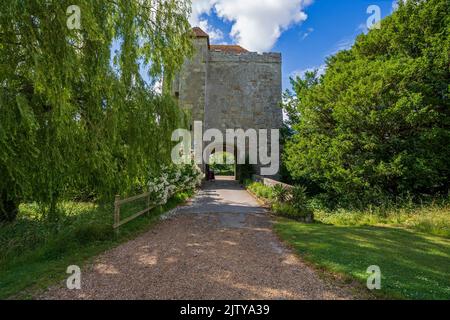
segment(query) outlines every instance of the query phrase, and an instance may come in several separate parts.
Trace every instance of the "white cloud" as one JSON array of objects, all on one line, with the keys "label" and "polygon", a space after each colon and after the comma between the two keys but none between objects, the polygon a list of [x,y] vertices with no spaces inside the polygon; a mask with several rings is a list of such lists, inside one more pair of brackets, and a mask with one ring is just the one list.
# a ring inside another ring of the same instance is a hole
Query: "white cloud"
[{"label": "white cloud", "polygon": [[305,32],[301,35],[301,39],[303,40],[310,36],[310,34],[314,32],[314,28],[308,28],[306,32]]},{"label": "white cloud", "polygon": [[290,77],[294,78],[298,77],[302,78],[305,76],[306,72],[311,72],[317,70],[317,75],[320,76],[326,73],[326,64],[322,64],[322,65],[314,67],[304,69],[296,70],[292,72],[291,71]]},{"label": "white cloud", "polygon": [[217,0],[192,0],[192,13],[189,20],[192,26],[197,26],[204,30],[205,32],[209,34],[211,42],[215,43],[223,39],[223,32],[219,29],[214,27],[209,24],[207,19],[203,18],[202,15],[209,15],[213,9],[214,5],[216,4]]},{"label": "white cloud", "polygon": [[224,36],[222,31],[220,29],[212,27],[208,22],[207,20],[200,20],[197,26],[198,26],[209,35],[210,39],[210,40],[212,43],[216,43],[221,40],[222,40]]},{"label": "white cloud", "polygon": [[362,23],[356,28],[356,32],[358,33],[362,33],[366,34],[370,31],[369,30],[367,26],[367,23]]},{"label": "white cloud", "polygon": [[202,20],[202,15],[209,15],[213,9],[218,17],[232,23],[232,27],[230,37],[248,50],[262,52],[270,50],[284,31],[294,24],[300,23],[306,20],[307,16],[303,10],[307,5],[311,4],[313,0],[209,0],[193,0],[192,13],[190,20],[192,25],[199,25]]},{"label": "white cloud", "polygon": [[344,38],[337,42],[335,45],[325,56],[331,56],[335,55],[339,52],[345,50],[349,50],[354,44],[356,39],[356,35],[353,36]]},{"label": "white cloud", "polygon": [[217,1],[215,0],[192,0],[192,13],[190,17],[190,22],[192,26],[199,26],[201,18],[200,19],[201,15],[206,14],[210,14],[211,11],[214,5]]}]

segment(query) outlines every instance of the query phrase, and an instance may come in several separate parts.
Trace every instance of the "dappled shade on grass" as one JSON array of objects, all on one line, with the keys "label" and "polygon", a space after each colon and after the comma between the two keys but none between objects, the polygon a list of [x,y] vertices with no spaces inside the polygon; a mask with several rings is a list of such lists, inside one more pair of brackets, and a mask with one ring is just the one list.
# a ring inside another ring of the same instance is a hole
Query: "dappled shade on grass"
[{"label": "dappled shade on grass", "polygon": [[380,292],[383,296],[412,299],[450,299],[450,240],[444,238],[423,234],[401,228],[368,226],[362,227],[345,227],[320,224],[307,225],[285,219],[279,219],[275,227],[278,234],[295,248],[302,257],[330,271],[350,275],[365,284],[368,276],[366,272],[367,268],[372,265],[377,265],[381,268],[382,278],[382,288]]},{"label": "dappled shade on grass", "polygon": [[[88,203],[66,202],[60,206],[61,215],[58,221],[51,222],[42,217],[37,206],[31,205],[22,205],[20,214],[15,222],[11,224],[0,225],[0,299],[8,298],[12,296],[21,298],[26,297],[37,289],[45,288],[66,277],[66,268],[70,265],[77,265],[81,266],[90,258],[135,237],[148,229],[159,220],[160,215],[183,202],[192,195],[191,191],[183,193],[179,193],[169,200],[167,204],[155,208],[148,213],[132,221],[120,228],[120,234],[114,234],[112,226],[113,222],[113,209],[111,205],[103,207]],[[143,204],[136,204],[123,209],[124,216],[129,216],[137,211]]]}]

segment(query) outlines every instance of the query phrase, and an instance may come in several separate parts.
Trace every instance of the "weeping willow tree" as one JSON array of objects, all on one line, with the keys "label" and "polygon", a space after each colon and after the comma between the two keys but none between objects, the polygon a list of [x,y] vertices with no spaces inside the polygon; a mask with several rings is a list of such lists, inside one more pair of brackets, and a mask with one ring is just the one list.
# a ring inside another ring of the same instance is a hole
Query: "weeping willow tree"
[{"label": "weeping willow tree", "polygon": [[190,4],[188,0],[79,0],[75,1],[53,0],[3,0],[0,17],[0,220],[14,220],[21,201],[36,201],[48,209],[49,217],[55,214],[58,201],[68,196],[91,197],[106,201],[117,193],[129,193],[142,186],[149,172],[158,171],[158,165],[170,160],[170,133],[184,120],[177,106],[167,95],[154,93],[152,84],[164,75],[166,84],[191,51],[189,16]]}]

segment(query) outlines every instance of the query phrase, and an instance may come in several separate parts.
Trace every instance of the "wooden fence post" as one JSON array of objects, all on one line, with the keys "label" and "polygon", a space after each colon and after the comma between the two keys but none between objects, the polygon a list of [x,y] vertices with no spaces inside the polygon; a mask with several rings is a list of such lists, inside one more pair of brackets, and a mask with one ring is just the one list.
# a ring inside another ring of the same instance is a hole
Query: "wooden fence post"
[{"label": "wooden fence post", "polygon": [[114,210],[114,228],[116,232],[116,235],[118,232],[118,227],[120,220],[120,195],[116,195],[115,197]]}]

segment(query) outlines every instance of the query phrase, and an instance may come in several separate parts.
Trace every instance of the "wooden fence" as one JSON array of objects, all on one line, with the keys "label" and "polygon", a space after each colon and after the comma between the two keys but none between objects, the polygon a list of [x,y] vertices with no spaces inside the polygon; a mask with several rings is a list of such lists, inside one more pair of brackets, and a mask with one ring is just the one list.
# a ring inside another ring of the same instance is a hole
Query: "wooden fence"
[{"label": "wooden fence", "polygon": [[[151,206],[150,201],[150,197],[151,193],[147,192],[140,195],[135,196],[121,200],[119,195],[116,195],[114,205],[114,223],[113,228],[117,230],[121,226],[148,212],[158,205]],[[120,209],[122,205],[138,200],[143,199],[147,197],[147,208],[133,215],[122,220],[120,218]]]},{"label": "wooden fence", "polygon": [[[140,195],[138,195],[124,199],[120,199],[120,195],[116,195],[114,205],[114,222],[113,227],[116,231],[121,226],[133,220],[146,213],[159,206],[165,204],[159,204],[151,203],[151,192],[147,192]],[[139,200],[147,197],[147,208],[131,216],[121,220],[120,214],[121,210],[121,206],[128,203]],[[172,198],[175,194],[189,190],[189,188],[183,187],[176,190],[168,196],[168,199]]]}]

